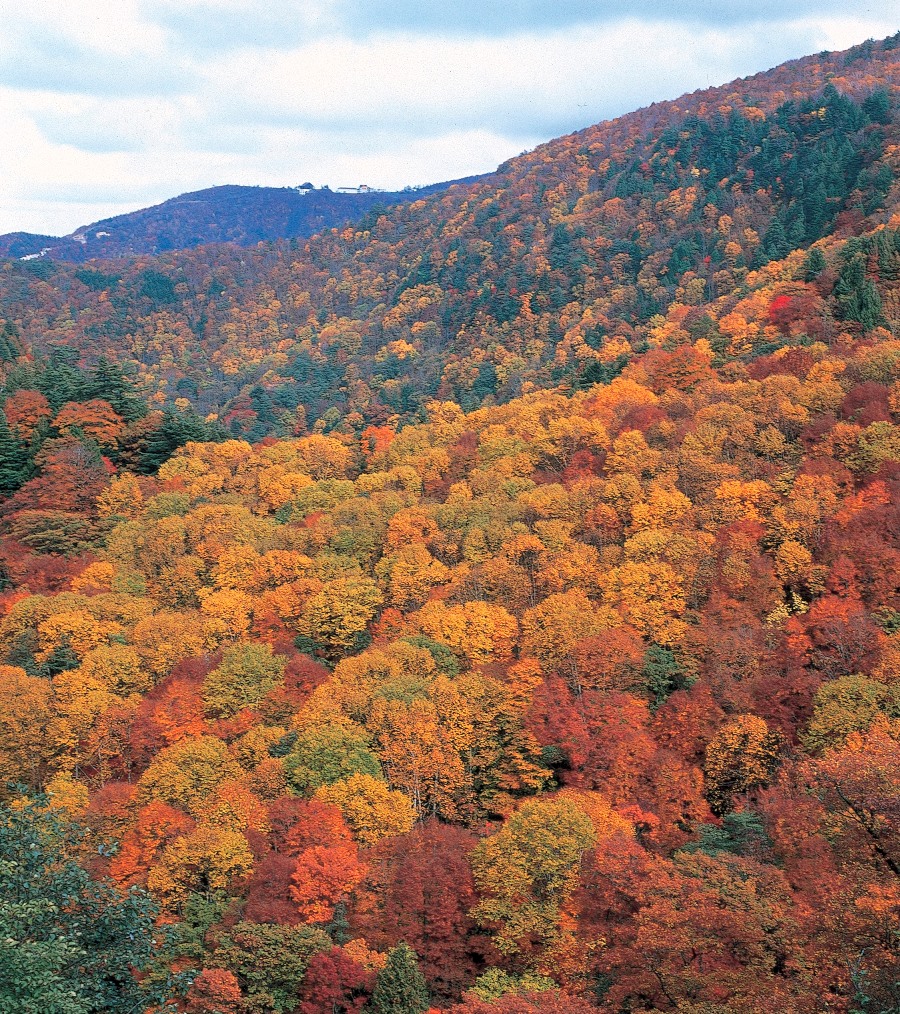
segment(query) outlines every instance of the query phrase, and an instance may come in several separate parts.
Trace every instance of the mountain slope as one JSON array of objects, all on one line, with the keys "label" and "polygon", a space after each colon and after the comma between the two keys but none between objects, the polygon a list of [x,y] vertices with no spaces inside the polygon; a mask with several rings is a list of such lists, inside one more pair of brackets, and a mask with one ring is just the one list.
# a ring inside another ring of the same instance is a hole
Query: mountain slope
[{"label": "mountain slope", "polygon": [[751,78],[652,107],[551,142],[500,167],[495,175],[371,215],[351,230],[327,230],[299,247],[279,242],[240,252],[225,245],[77,268],[41,261],[6,265],[0,280],[0,313],[26,346],[45,352],[56,347],[74,348],[89,361],[102,354],[134,367],[160,403],[183,396],[223,418],[234,433],[257,437],[314,424],[327,427],[415,418],[429,397],[451,398],[467,408],[560,383],[576,386],[611,377],[646,340],[655,318],[676,303],[694,307],[719,294],[738,291],[759,266],[828,234],[847,235],[879,222],[897,199],[899,55],[898,37],[840,53],[805,58]]},{"label": "mountain slope", "polygon": [[[452,189],[298,245],[229,246],[75,266],[40,260],[4,264],[0,360],[0,860],[6,894],[40,911],[38,952],[20,906],[0,905],[12,991],[42,1000],[55,983],[18,954],[79,955],[77,993],[190,1014],[397,1008],[476,1014],[667,1013],[875,1014],[900,1010],[900,808],[900,240],[895,49],[878,44],[806,62],[562,139],[504,167],[496,180]],[[153,411],[110,362],[74,368],[106,350],[133,364],[157,405],[174,398],[184,412]],[[120,937],[139,982],[100,959]],[[236,440],[190,411],[190,401],[221,412]],[[147,917],[117,932],[123,892]],[[39,874],[52,857],[69,901]]]},{"label": "mountain slope", "polygon": [[[878,321],[900,308],[900,215],[888,227],[793,254],[754,273],[746,291],[693,307],[673,304],[617,379],[570,395],[544,390],[465,414],[456,404],[431,402],[423,424],[280,440],[188,443],[150,476],[133,474],[129,431],[93,397],[122,395],[117,377],[85,376],[91,401],[60,406],[19,395],[9,416],[38,430],[42,469],[2,506],[9,533],[0,543],[0,767],[19,814],[23,788],[48,793],[51,809],[89,832],[65,835],[64,852],[124,889],[149,890],[167,923],[147,982],[187,993],[184,1012],[275,1010],[359,1009],[401,943],[415,951],[435,1009],[459,1014],[660,1011],[815,1014],[897,1010],[897,862],[900,826],[900,343]],[[40,889],[9,862],[10,892]],[[112,477],[99,451],[123,465]]]}]

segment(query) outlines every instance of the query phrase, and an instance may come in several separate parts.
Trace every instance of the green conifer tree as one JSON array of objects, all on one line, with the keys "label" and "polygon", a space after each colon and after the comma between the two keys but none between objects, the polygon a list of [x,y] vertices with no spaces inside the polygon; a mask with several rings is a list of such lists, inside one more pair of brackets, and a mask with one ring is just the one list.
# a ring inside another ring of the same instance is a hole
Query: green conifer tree
[{"label": "green conifer tree", "polygon": [[143,417],[147,411],[147,404],[135,394],[131,383],[120,366],[109,361],[102,356],[90,372],[90,396],[107,401],[119,415],[129,422]]},{"label": "green conifer tree", "polygon": [[142,455],[139,470],[146,474],[152,473],[180,447],[190,441],[201,442],[216,438],[200,417],[192,410],[185,412],[179,412],[173,409],[166,409],[161,425],[148,435],[145,449]]},{"label": "green conifer tree", "polygon": [[866,255],[864,251],[850,247],[850,255],[843,268],[834,290],[834,295],[839,307],[839,314],[842,319],[859,322],[866,330],[870,330],[883,322],[881,298],[877,288],[871,278],[866,277]]},{"label": "green conifer tree", "polygon": [[369,1007],[374,1014],[424,1014],[430,1004],[429,993],[423,976],[419,968],[416,953],[403,941],[390,951],[385,966],[379,971]]},{"label": "green conifer tree", "polygon": [[17,490],[27,479],[30,471],[28,457],[26,451],[9,426],[5,413],[0,409],[0,496],[8,496]]},{"label": "green conifer tree", "polygon": [[0,329],[0,361],[12,362],[22,353],[19,345],[17,333],[15,327],[11,322],[6,321]]},{"label": "green conifer tree", "polygon": [[824,271],[827,265],[825,257],[821,249],[816,246],[808,251],[802,269],[802,280],[806,282],[812,282]]}]

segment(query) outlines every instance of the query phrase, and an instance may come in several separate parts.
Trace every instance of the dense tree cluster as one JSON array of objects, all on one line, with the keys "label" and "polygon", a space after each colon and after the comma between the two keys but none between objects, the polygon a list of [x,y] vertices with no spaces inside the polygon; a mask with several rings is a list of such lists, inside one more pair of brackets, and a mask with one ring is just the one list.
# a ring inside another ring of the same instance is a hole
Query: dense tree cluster
[{"label": "dense tree cluster", "polygon": [[96,496],[117,467],[141,474],[153,473],[176,449],[191,440],[212,440],[225,436],[219,427],[205,423],[191,408],[151,410],[122,369],[103,358],[90,370],[77,366],[75,350],[55,350],[47,362],[34,362],[23,356],[7,373],[0,384],[0,495],[4,500],[0,512],[20,546],[6,548],[4,555],[16,555],[22,547],[57,553],[79,552],[98,544],[109,527],[94,509]]},{"label": "dense tree cluster", "polygon": [[[595,289],[572,267],[592,235],[569,233],[568,182],[550,201],[566,256],[554,268],[534,234],[506,233],[511,265],[543,257],[564,298],[525,299],[507,320],[481,318],[466,359],[432,347],[449,369],[414,423],[346,401],[344,420],[256,440],[194,438],[150,461],[120,436],[142,422],[126,386],[97,388],[109,365],[79,375],[83,398],[43,381],[20,363],[8,369],[5,440],[39,434],[39,471],[6,500],[0,622],[0,876],[42,915],[30,937],[18,900],[0,906],[0,943],[25,941],[0,992],[12,1010],[27,962],[43,963],[47,1011],[76,978],[81,1011],[104,1010],[112,990],[152,1012],[239,1014],[350,1012],[497,1014],[623,1012],[887,1014],[900,1006],[900,214],[839,211],[831,186],[858,185],[872,166],[866,147],[891,114],[871,75],[893,81],[890,42],[802,63],[740,85],[754,148],[785,164],[796,142],[827,153],[834,175],[778,174],[752,200],[782,187],[780,230],[748,247],[738,206],[705,214],[731,267],[684,280],[635,318],[611,307],[653,255],[600,247],[582,263],[603,280]],[[395,247],[377,238],[417,214],[447,214],[442,237],[466,234],[471,206],[454,221],[451,195],[360,233],[320,237],[290,269],[302,281],[330,270],[321,298],[348,303],[340,324],[297,292],[321,331],[304,338],[311,385],[370,357],[385,372],[371,390],[386,405],[416,372],[407,362],[474,300],[467,286],[451,291],[432,275],[404,286]],[[656,180],[688,163],[719,175],[731,149],[693,121],[662,166],[614,172],[627,194],[578,197],[629,231]],[[493,377],[531,342],[540,367],[517,397],[468,399],[447,377]],[[390,342],[374,347],[362,274],[311,265],[327,249],[379,270],[400,295],[377,311]],[[565,169],[571,137],[527,157],[516,187]],[[107,921],[86,958],[68,939],[96,909]],[[145,300],[161,298],[168,261],[142,266]],[[277,310],[262,350],[290,358]],[[122,932],[135,932],[134,982],[122,975]],[[821,126],[830,122],[853,142],[859,166]],[[680,195],[666,213],[676,225],[699,197]],[[318,339],[327,329],[347,355],[328,360]],[[97,448],[101,465],[53,455]],[[602,129],[639,140],[630,119]],[[492,213],[471,225],[491,245]],[[31,514],[66,513],[38,530]],[[651,113],[669,130],[672,105]],[[58,901],[72,882],[81,902]],[[258,386],[258,405],[278,388]]]},{"label": "dense tree cluster", "polygon": [[[432,401],[425,424],[259,442],[188,443],[148,476],[121,464],[99,472],[73,509],[104,523],[91,557],[46,537],[28,560],[58,559],[56,586],[29,595],[31,571],[21,564],[0,620],[2,772],[87,828],[95,874],[150,893],[194,948],[164,954],[170,975],[192,969],[185,1010],[316,1010],[327,1001],[347,1010],[459,1004],[459,1010],[553,1008],[560,990],[610,1011],[718,1003],[727,1010],[843,1011],[896,1002],[897,774],[900,710],[900,499],[900,343],[879,322],[893,294],[897,233],[890,229],[814,247],[826,262],[813,282],[802,281],[814,256],[801,250],[753,275],[753,289],[696,308],[676,303],[616,379],[579,393],[541,392],[467,414],[452,401]],[[871,320],[845,309],[852,290],[877,292],[881,307]],[[83,421],[89,401],[68,410]]]}]

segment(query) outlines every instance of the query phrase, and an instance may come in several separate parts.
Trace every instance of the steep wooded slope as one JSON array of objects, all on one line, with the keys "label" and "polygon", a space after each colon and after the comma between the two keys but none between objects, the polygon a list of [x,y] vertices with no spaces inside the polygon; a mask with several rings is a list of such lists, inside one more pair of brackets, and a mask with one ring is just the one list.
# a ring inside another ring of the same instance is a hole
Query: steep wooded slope
[{"label": "steep wooded slope", "polygon": [[429,402],[424,424],[278,440],[188,444],[149,478],[110,469],[84,449],[112,450],[94,412],[48,417],[43,470],[6,502],[0,664],[0,772],[18,793],[46,791],[55,814],[87,829],[66,851],[120,888],[148,889],[171,926],[145,984],[184,993],[182,1011],[318,1011],[365,1001],[412,944],[434,1005],[467,1014],[688,1009],[840,1014],[895,1006],[900,705],[900,341],[878,322],[900,287],[900,218],[886,228],[791,255],[756,272],[750,289],[696,307],[674,306],[614,381],[570,396],[545,390],[466,414],[455,403]]},{"label": "steep wooded slope", "polygon": [[898,52],[895,38],[842,53],[810,57],[740,82],[681,98],[560,139],[502,166],[493,178],[418,200],[339,232],[327,232],[298,247],[276,243],[241,252],[227,246],[74,268],[40,262],[6,264],[0,276],[0,312],[25,348],[71,347],[90,360],[102,354],[135,367],[158,400],[189,397],[205,412],[218,412],[236,435],[299,430],[321,418],[325,428],[416,417],[428,397],[449,397],[468,407],[560,383],[576,385],[610,377],[645,340],[655,317],[675,302],[695,306],[719,294],[740,290],[753,268],[832,232],[844,236],[881,220],[896,200]]}]

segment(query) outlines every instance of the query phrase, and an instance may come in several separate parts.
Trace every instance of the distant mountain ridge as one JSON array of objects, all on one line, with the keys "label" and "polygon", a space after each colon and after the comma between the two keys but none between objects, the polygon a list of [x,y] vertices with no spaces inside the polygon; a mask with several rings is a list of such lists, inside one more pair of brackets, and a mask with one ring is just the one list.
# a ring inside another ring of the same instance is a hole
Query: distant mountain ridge
[{"label": "distant mountain ridge", "polygon": [[346,188],[279,187],[224,185],[186,193],[150,207],[94,222],[62,237],[27,233],[20,231],[0,235],[0,257],[35,259],[44,257],[71,262],[134,255],[151,255],[225,241],[246,247],[262,241],[311,237],[316,232],[354,222],[378,207],[410,202],[460,183],[471,183],[488,177],[474,176],[400,191],[381,191],[362,186],[353,193]]}]

